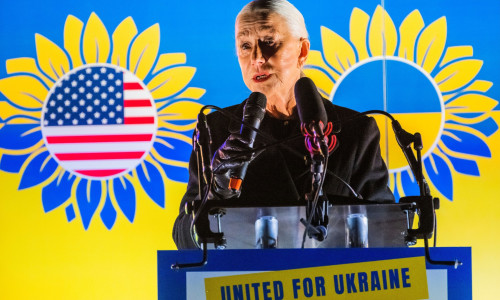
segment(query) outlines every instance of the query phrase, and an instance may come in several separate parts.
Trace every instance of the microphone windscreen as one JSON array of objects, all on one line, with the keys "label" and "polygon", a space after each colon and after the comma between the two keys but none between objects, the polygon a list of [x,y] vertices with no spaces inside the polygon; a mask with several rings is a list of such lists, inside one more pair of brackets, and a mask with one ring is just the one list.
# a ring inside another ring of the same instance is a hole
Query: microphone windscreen
[{"label": "microphone windscreen", "polygon": [[243,120],[247,119],[248,120],[249,118],[254,119],[256,118],[262,120],[265,114],[267,99],[265,95],[259,92],[252,92],[249,97],[244,107],[244,113]]},{"label": "microphone windscreen", "polygon": [[[247,100],[243,109],[243,117],[242,122],[250,125],[258,129],[265,115],[267,99],[264,94],[257,92],[253,92]],[[236,168],[231,171],[231,176],[229,184],[229,188],[234,191],[239,191],[247,170],[249,162],[244,162],[241,166]],[[246,141],[248,146],[252,148],[257,134],[255,130],[244,124],[242,124],[240,132],[241,137]]]},{"label": "microphone windscreen", "polygon": [[305,124],[309,124],[314,120],[317,124],[320,121],[325,125],[328,119],[327,117],[322,98],[317,89],[314,83],[310,78],[306,77],[302,77],[296,82],[294,90],[297,108],[299,116],[301,123]]}]

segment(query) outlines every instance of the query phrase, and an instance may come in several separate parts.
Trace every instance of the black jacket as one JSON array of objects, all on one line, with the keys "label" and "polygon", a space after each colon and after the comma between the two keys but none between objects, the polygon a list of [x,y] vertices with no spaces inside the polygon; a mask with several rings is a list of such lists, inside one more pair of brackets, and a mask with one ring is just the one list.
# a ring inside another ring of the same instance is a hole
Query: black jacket
[{"label": "black jacket", "polygon": [[[337,135],[337,145],[333,153],[329,156],[328,169],[346,182],[365,199],[373,201],[394,202],[394,196],[387,186],[388,180],[388,172],[385,164],[380,155],[380,134],[374,118],[359,115],[356,111],[334,105],[329,100],[324,100],[325,108],[329,122],[333,122],[336,127],[340,125],[340,131]],[[297,136],[283,144],[269,148],[251,162],[242,185],[240,198],[265,200],[271,203],[283,199],[293,200],[303,198],[305,193],[309,192],[311,179],[308,162],[309,154],[304,143],[304,138],[301,134],[299,117],[289,120],[282,120],[276,119],[266,114],[259,129],[278,140]],[[191,216],[185,214],[184,209],[185,202],[199,199],[196,154],[192,153],[189,165],[189,180],[186,193],[181,201],[180,212],[175,222],[173,232],[173,239],[179,249],[196,247],[192,241],[189,232]],[[220,112],[208,114],[207,118],[212,137],[212,154],[223,144],[231,132],[239,132],[241,125],[224,117]],[[354,196],[348,187],[334,176],[327,174],[325,180],[323,191],[325,195]],[[224,109],[240,118],[242,118],[244,103]],[[258,135],[255,141],[254,147],[261,145],[269,144],[269,140]]]}]

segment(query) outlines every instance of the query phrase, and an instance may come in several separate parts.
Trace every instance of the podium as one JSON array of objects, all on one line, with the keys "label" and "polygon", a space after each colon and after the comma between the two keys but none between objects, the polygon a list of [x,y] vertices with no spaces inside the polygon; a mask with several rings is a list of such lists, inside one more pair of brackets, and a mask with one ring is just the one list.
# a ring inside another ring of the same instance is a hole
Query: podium
[{"label": "podium", "polygon": [[[205,299],[205,291],[204,278],[267,271],[298,269],[322,266],[333,266],[345,264],[377,262],[397,259],[417,257],[423,258],[424,248],[353,248],[349,249],[292,249],[208,250],[209,261],[204,267],[172,270],[171,265],[178,262],[195,261],[200,259],[202,251],[196,250],[170,251],[158,251],[158,299],[178,299],[201,300]],[[459,248],[430,248],[431,255],[438,259],[458,258],[462,261],[463,265],[456,269],[452,266],[443,266],[426,264],[429,299],[472,299],[471,248]],[[324,297],[310,298],[302,297],[297,299],[331,299],[328,295]],[[393,298],[388,297],[384,299],[403,299],[399,297]],[[283,299],[295,299],[292,297],[283,297]],[[344,299],[339,296],[333,299]],[[268,299],[273,299],[272,293]],[[266,299],[261,295],[260,299]]]},{"label": "podium", "polygon": [[[326,207],[328,212],[328,233],[323,241],[306,238],[305,249],[301,249],[306,223],[298,220],[305,215],[307,202],[286,202],[269,204],[265,202],[229,200],[209,201],[201,208],[192,203],[191,210],[200,212],[195,223],[198,241],[205,247],[203,251],[158,251],[158,299],[218,299],[222,300],[251,299],[279,300],[286,299],[472,299],[470,248],[411,248],[405,247],[417,238],[425,238],[425,244],[432,233],[434,202],[431,197],[418,197],[402,203],[383,204],[364,201],[354,202],[350,199],[338,198]],[[255,249],[259,244],[259,219],[270,216],[271,240],[277,240],[277,247],[270,249]],[[367,242],[362,244],[362,248],[350,248],[351,225],[349,218],[358,216],[366,225],[357,226],[358,236],[363,235]],[[417,207],[419,212],[419,226],[416,230],[412,228],[413,216]],[[217,250],[207,250],[208,244],[213,244]]]}]

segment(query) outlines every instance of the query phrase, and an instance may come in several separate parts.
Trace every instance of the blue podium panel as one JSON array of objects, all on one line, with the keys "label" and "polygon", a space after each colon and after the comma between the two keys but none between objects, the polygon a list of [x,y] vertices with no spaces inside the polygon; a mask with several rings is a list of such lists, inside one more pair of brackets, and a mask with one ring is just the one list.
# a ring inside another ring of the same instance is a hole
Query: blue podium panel
[{"label": "blue podium panel", "polygon": [[[202,252],[197,250],[171,251],[158,251],[158,298],[174,300],[179,299],[199,300],[205,299],[204,278],[270,271],[286,270],[369,262],[419,257],[424,256],[424,248],[369,248],[365,249],[283,249],[261,250],[208,250],[208,264],[202,267],[177,270],[172,270],[171,265],[177,263],[189,263],[202,261]],[[457,248],[430,248],[430,255],[433,260],[452,260],[457,259],[464,264],[456,268],[448,266],[426,264],[429,299],[472,299],[471,252],[471,248],[461,247]],[[228,296],[219,299],[230,300]],[[268,299],[275,299],[270,295]],[[247,300],[247,295],[242,299]]]}]

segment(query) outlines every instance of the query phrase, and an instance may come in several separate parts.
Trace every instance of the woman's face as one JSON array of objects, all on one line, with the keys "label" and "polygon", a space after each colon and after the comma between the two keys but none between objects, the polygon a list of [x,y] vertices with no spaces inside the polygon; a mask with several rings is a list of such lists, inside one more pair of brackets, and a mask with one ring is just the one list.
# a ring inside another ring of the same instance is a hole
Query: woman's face
[{"label": "woman's face", "polygon": [[[235,29],[237,54],[244,82],[249,89],[253,92],[257,91],[266,95],[269,101],[275,93],[278,97],[283,97],[292,92],[296,81],[300,78],[301,68],[305,61],[309,47],[307,39],[300,39],[293,36],[290,32],[287,24],[283,17],[274,13],[266,15],[260,14],[241,16],[237,19]],[[305,40],[307,43],[307,51],[303,50]]]}]

